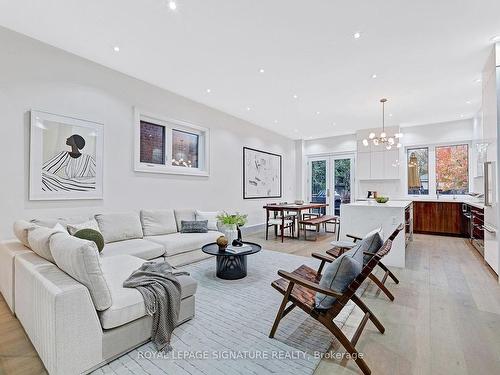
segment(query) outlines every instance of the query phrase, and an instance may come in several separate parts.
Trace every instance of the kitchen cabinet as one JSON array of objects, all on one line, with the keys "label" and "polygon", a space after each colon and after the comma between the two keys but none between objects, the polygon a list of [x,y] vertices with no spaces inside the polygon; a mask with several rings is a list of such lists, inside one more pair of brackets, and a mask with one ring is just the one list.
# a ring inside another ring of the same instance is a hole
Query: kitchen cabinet
[{"label": "kitchen cabinet", "polygon": [[384,172],[385,168],[384,163],[384,153],[380,151],[376,152],[371,152],[370,155],[370,178],[375,179],[383,179],[384,177]]},{"label": "kitchen cabinet", "polygon": [[358,153],[356,164],[357,172],[356,177],[361,180],[369,179],[370,178],[371,170],[371,153],[367,152],[368,153]]},{"label": "kitchen cabinet", "polygon": [[371,150],[370,147],[367,147],[368,151],[366,149],[358,150],[357,157],[357,178],[360,180],[386,180],[390,179],[395,180],[400,178],[399,149],[389,150],[379,149],[384,146],[378,146],[379,148],[375,150]]},{"label": "kitchen cabinet", "polygon": [[466,225],[462,211],[462,205],[458,202],[414,202],[413,213],[414,217],[413,224],[415,233],[439,234],[466,237]]}]

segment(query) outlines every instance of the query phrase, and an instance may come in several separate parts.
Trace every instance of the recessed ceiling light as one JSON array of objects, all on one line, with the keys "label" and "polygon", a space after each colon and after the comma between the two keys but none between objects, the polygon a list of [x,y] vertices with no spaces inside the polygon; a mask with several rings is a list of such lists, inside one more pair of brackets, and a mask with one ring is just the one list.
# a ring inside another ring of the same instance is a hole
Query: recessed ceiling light
[{"label": "recessed ceiling light", "polygon": [[377,78],[377,75],[376,74],[372,74],[371,78],[373,79]]},{"label": "recessed ceiling light", "polygon": [[321,113],[318,111],[317,110],[316,115],[319,115]]},{"label": "recessed ceiling light", "polygon": [[211,93],[211,89],[209,88],[207,88],[206,90],[206,94],[207,92],[208,94]]},{"label": "recessed ceiling light", "polygon": [[294,129],[294,132],[297,133],[298,133],[298,129]]},{"label": "recessed ceiling light", "polygon": [[170,1],[169,0],[168,5],[171,10],[176,10],[177,6],[176,2],[174,1]]},{"label": "recessed ceiling light", "polygon": [[497,35],[492,37],[489,39],[493,42],[495,42],[500,41],[500,35]]},{"label": "recessed ceiling light", "polygon": [[464,115],[462,114],[459,116],[462,118],[464,118]]},{"label": "recessed ceiling light", "polygon": [[276,120],[272,121],[276,124],[278,123],[278,120]]},{"label": "recessed ceiling light", "polygon": [[359,32],[357,32],[353,34],[353,36],[355,39],[359,39],[361,37],[361,33]]},{"label": "recessed ceiling light", "polygon": [[482,81],[482,79],[481,78],[477,78],[475,81],[475,83],[481,83]]},{"label": "recessed ceiling light", "polygon": [[468,100],[467,99],[466,104],[471,104],[471,102],[472,101]]},{"label": "recessed ceiling light", "polygon": [[336,122],[334,122],[333,121],[332,126],[336,126]]},{"label": "recessed ceiling light", "polygon": [[259,71],[259,73],[263,73],[266,71],[262,68],[260,68]]},{"label": "recessed ceiling light", "polygon": [[120,50],[119,46],[114,46],[113,49],[115,52],[119,52]]},{"label": "recessed ceiling light", "polygon": [[246,110],[249,111],[252,109],[249,107],[247,107]]},{"label": "recessed ceiling light", "polygon": [[294,99],[298,99],[298,95],[294,94],[293,97]]},{"label": "recessed ceiling light", "polygon": [[393,117],[393,114],[391,113],[390,112],[389,117]]}]

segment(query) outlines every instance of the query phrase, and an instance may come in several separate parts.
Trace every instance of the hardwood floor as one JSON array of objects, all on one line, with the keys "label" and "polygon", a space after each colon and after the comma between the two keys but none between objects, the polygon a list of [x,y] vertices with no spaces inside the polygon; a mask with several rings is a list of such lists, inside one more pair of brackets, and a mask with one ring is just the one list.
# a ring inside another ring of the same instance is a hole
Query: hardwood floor
[{"label": "hardwood floor", "polygon": [[[403,269],[392,269],[401,282],[397,286],[388,280],[388,286],[395,296],[395,301],[391,302],[377,291],[373,284],[369,285],[363,296],[365,303],[374,311],[386,328],[386,332],[382,335],[369,323],[362,334],[357,346],[374,374],[472,374],[476,375],[500,373],[500,286],[475,250],[463,239],[457,238],[422,235],[415,235],[415,240],[407,249],[407,267]],[[18,321],[12,316],[2,297],[0,301],[0,374],[46,374],[43,366]],[[307,256],[314,252],[324,252],[329,248],[332,237],[323,235],[315,242],[286,239],[283,244],[278,240],[265,241],[264,232],[245,236],[245,239],[263,244],[266,249]],[[332,374],[360,374],[359,370],[353,361],[323,359],[316,370],[315,375]],[[353,328],[362,317],[357,308],[347,322],[346,329],[352,334]],[[334,341],[330,352],[345,352]]]}]

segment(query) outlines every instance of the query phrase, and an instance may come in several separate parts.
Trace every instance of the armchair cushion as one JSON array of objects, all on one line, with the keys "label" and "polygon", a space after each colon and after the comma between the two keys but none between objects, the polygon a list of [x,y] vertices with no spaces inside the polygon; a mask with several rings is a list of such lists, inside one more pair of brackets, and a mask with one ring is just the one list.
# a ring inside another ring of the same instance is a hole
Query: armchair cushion
[{"label": "armchair cushion", "polygon": [[[363,251],[360,244],[359,244],[336,259],[326,267],[321,279],[319,285],[324,288],[330,289],[337,293],[342,294],[346,290],[348,286],[361,272],[363,265]],[[316,293],[315,301],[317,309],[329,309],[335,302],[336,298],[320,293]]]},{"label": "armchair cushion", "polygon": [[146,210],[142,209],[140,215],[142,225],[144,236],[161,235],[168,234],[177,232],[177,226],[175,217],[173,209],[155,210]]},{"label": "armchair cushion", "polygon": [[55,233],[50,238],[50,249],[53,257],[58,267],[85,286],[89,291],[96,310],[104,310],[110,307],[112,303],[111,296],[109,289],[102,272],[99,254],[97,246],[94,242],[81,239],[72,236],[67,233]]},{"label": "armchair cushion", "polygon": [[134,212],[128,212],[126,213],[120,213],[98,214],[95,217],[105,241],[107,243],[132,239],[142,238],[143,234],[141,222],[139,218],[139,214]]},{"label": "armchair cushion", "polygon": [[[382,233],[381,228],[372,231],[365,236],[364,239],[359,242],[359,244],[363,253],[369,253],[373,254],[377,252],[383,245],[383,240],[381,234]],[[374,255],[366,254],[363,257],[363,265],[367,264]]]}]

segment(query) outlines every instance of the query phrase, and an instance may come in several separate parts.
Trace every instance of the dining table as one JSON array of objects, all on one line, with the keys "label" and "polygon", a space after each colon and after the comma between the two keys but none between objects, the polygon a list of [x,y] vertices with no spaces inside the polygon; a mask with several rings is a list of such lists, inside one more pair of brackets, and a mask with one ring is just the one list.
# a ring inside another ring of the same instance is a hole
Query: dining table
[{"label": "dining table", "polygon": [[[325,203],[318,203],[290,204],[268,204],[263,206],[266,211],[266,217],[269,217],[268,211],[279,212],[297,212],[298,220],[302,220],[302,211],[310,211],[316,209],[320,210],[329,206],[329,204]],[[297,237],[295,238],[300,238],[300,232],[301,231],[297,230]]]}]

